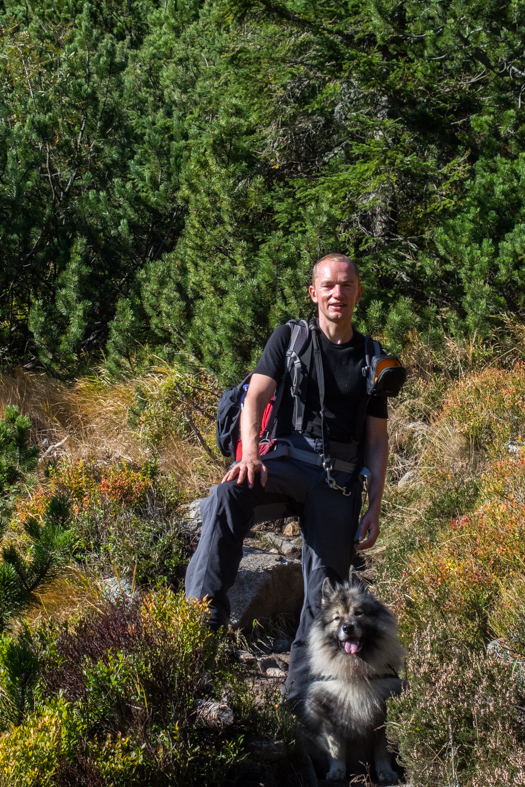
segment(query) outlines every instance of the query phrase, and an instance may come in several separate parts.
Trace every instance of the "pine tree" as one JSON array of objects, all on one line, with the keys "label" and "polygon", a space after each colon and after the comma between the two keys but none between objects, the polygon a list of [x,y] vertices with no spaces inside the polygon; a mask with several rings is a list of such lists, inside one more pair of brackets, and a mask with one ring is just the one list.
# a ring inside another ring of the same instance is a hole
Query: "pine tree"
[{"label": "pine tree", "polygon": [[0,632],[4,630],[10,617],[35,600],[34,592],[53,579],[60,568],[71,556],[75,535],[69,528],[69,502],[59,497],[54,497],[49,500],[41,525],[35,518],[30,518],[24,522],[24,529],[31,543],[31,553],[29,559],[25,558],[15,546],[11,545],[2,549],[3,561],[0,565]]},{"label": "pine tree", "polygon": [[6,498],[13,493],[13,487],[35,468],[39,451],[38,446],[30,444],[30,423],[28,417],[19,415],[18,406],[8,405],[5,411],[5,418],[0,420],[0,497]]},{"label": "pine tree", "polygon": [[[74,540],[72,531],[68,529],[69,517],[69,503],[57,496],[48,501],[41,526],[32,516],[23,525],[32,545],[30,556],[27,560],[13,544],[2,549],[3,559],[0,563],[0,633],[4,630],[8,619],[16,612],[34,600],[34,591],[43,584],[53,578],[65,559],[70,556]],[[0,419],[0,498],[3,502],[0,521],[0,541],[4,532],[13,499],[18,490],[18,486],[36,466],[39,447],[30,444],[30,423],[28,417],[20,416],[17,406],[6,406],[5,419]]]}]

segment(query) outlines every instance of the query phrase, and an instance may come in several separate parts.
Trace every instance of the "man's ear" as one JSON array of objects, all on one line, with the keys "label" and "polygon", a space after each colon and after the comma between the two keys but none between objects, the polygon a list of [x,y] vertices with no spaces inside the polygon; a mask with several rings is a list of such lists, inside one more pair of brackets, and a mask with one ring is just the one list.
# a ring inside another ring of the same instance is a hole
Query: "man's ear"
[{"label": "man's ear", "polygon": [[316,290],[313,284],[309,284],[309,293],[312,301],[317,304],[318,302],[318,298],[316,292]]},{"label": "man's ear", "polygon": [[363,285],[361,284],[359,284],[358,291],[356,299],[356,304],[359,303],[362,297],[363,293]]}]

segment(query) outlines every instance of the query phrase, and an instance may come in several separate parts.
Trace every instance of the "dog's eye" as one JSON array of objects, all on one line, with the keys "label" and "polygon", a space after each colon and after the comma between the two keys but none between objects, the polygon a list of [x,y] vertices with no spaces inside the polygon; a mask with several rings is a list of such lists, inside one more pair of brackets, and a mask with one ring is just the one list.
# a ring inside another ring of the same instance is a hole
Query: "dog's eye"
[{"label": "dog's eye", "polygon": [[337,622],[341,620],[341,617],[337,615],[335,617],[334,615],[332,622]]},{"label": "dog's eye", "polygon": [[362,617],[363,615],[363,611],[361,610],[356,610],[355,613],[355,617]]}]

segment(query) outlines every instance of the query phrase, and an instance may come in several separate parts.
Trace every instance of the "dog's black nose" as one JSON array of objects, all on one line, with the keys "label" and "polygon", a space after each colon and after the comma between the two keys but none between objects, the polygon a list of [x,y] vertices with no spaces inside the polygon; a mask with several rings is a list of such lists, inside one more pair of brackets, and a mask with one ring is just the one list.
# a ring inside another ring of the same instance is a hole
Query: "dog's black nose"
[{"label": "dog's black nose", "polygon": [[352,623],[346,623],[342,625],[342,630],[345,635],[348,635],[354,632],[354,624]]}]

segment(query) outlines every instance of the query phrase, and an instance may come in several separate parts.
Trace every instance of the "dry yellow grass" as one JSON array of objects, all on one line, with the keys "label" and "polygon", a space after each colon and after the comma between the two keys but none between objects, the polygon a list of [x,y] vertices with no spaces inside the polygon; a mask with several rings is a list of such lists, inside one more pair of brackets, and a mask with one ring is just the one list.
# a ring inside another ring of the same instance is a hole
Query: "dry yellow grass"
[{"label": "dry yellow grass", "polygon": [[25,609],[22,618],[13,618],[10,627],[13,633],[17,631],[26,623],[32,629],[37,629],[40,624],[51,620],[58,622],[70,620],[76,615],[81,615],[88,607],[95,608],[104,600],[104,589],[100,582],[87,576],[77,568],[69,567],[63,574],[47,584],[40,590],[34,593],[34,603]]},{"label": "dry yellow grass", "polygon": [[[63,443],[50,452],[49,456],[61,456],[73,459],[93,459],[106,462],[123,460],[140,463],[152,458],[152,450],[136,428],[130,425],[129,411],[135,400],[136,379],[114,384],[101,376],[84,377],[70,385],[53,380],[46,376],[19,369],[0,374],[0,417],[4,415],[6,405],[13,404],[18,406],[21,413],[28,416],[31,422],[33,439],[46,451],[51,446]],[[194,438],[180,438],[167,429],[164,439],[154,448],[161,471],[171,474],[190,493],[202,493],[209,485],[218,481],[224,472],[223,465],[219,459],[213,462]],[[166,369],[145,376],[139,382],[153,399],[170,370]],[[213,423],[209,418],[200,431],[208,445],[213,446]]]}]

